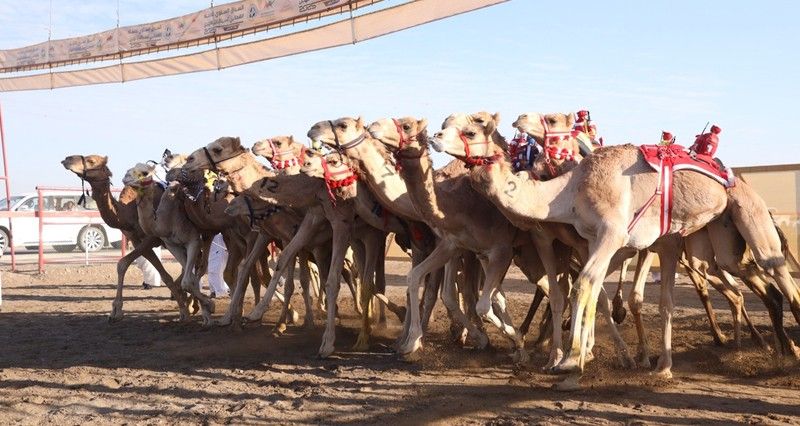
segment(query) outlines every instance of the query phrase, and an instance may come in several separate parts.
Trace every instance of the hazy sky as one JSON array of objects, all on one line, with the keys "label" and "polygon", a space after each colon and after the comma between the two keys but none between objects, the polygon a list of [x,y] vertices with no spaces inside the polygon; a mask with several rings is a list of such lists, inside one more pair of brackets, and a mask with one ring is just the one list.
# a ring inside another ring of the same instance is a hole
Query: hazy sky
[{"label": "hazy sky", "polygon": [[[656,143],[662,130],[671,130],[682,144],[688,144],[708,120],[723,128],[718,156],[734,166],[800,162],[800,141],[794,103],[800,96],[798,60],[800,1],[588,1],[548,2],[533,0],[512,0],[503,4],[359,44],[223,70],[115,84],[28,92],[0,93],[14,192],[30,191],[37,185],[78,185],[78,180],[58,164],[66,154],[107,154],[118,185],[125,170],[138,161],[158,158],[165,147],[188,152],[223,135],[240,136],[246,145],[265,137],[292,133],[303,140],[308,127],[318,120],[359,115],[369,121],[388,116],[426,117],[434,128],[451,112],[501,111],[501,132],[512,135],[510,123],[522,112],[563,112],[589,109],[607,143]],[[0,49],[18,47],[47,40],[49,0],[1,0],[0,5]],[[52,38],[72,37],[115,27],[117,0],[53,0]],[[122,26],[160,20],[208,7],[208,0],[120,0],[120,16]]]}]

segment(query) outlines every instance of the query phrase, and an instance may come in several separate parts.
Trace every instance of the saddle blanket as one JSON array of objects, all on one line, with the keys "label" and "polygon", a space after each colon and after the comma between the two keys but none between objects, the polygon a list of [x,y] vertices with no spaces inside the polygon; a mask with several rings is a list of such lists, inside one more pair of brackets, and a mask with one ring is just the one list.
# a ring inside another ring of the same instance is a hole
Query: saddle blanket
[{"label": "saddle blanket", "polygon": [[662,168],[671,166],[672,171],[690,170],[700,173],[713,179],[725,187],[729,188],[734,186],[734,176],[727,170],[722,169],[719,165],[712,157],[704,155],[697,155],[694,159],[686,148],[680,145],[673,144],[668,146],[658,145],[644,145],[640,146],[640,150],[648,164],[656,171],[660,172]]}]

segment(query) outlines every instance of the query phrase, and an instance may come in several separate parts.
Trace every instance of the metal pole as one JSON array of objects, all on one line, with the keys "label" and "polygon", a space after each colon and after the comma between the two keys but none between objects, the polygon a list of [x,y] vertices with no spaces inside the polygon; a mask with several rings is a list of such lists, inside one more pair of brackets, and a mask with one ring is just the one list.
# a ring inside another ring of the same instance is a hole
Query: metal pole
[{"label": "metal pole", "polygon": [[44,271],[43,237],[43,198],[42,191],[37,185],[38,207],[37,205],[38,223],[39,236],[38,257],[38,265],[39,273],[43,273]]},{"label": "metal pole", "polygon": [[[5,141],[2,110],[1,104],[0,107],[0,145],[2,146],[3,166],[4,168],[2,177],[5,183],[5,188],[7,204],[6,208],[10,213],[11,209],[10,199],[11,195],[7,158],[7,154]],[[11,268],[12,272],[16,272],[16,259],[13,241],[13,227],[12,225],[13,221],[9,214],[9,238],[8,243],[11,255]]]}]

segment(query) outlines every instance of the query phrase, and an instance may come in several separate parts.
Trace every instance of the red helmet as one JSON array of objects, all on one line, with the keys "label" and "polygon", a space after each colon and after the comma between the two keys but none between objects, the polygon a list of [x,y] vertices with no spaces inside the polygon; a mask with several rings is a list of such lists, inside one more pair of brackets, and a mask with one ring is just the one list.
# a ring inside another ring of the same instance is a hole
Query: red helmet
[{"label": "red helmet", "polygon": [[671,141],[673,140],[673,136],[670,132],[664,131],[662,131],[661,141]]},{"label": "red helmet", "polygon": [[583,121],[588,119],[589,117],[589,111],[587,110],[581,110],[577,112],[577,117],[578,121]]}]

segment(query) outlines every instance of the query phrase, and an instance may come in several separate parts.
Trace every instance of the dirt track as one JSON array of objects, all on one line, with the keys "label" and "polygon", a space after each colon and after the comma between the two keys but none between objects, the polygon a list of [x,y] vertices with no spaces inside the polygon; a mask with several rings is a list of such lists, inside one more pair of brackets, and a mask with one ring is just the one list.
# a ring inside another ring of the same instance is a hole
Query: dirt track
[{"label": "dirt track", "polygon": [[[263,324],[235,333],[228,329],[201,330],[197,321],[181,326],[165,287],[148,291],[127,285],[123,321],[112,325],[106,321],[113,295],[113,266],[50,267],[44,276],[3,273],[3,304],[0,320],[0,424],[19,423],[100,424],[115,423],[348,423],[353,422],[395,424],[437,423],[458,424],[578,423],[587,424],[631,422],[658,423],[734,423],[800,424],[800,367],[793,362],[780,366],[746,339],[742,351],[712,346],[705,319],[693,289],[682,282],[676,290],[673,381],[660,380],[641,370],[631,371],[616,368],[610,340],[599,326],[595,360],[588,367],[582,392],[562,393],[549,389],[556,379],[538,372],[547,356],[536,350],[529,365],[515,369],[507,355],[508,342],[489,326],[494,350],[461,349],[448,341],[447,317],[439,305],[419,363],[401,362],[389,349],[401,326],[393,317],[388,328],[377,331],[370,354],[347,351],[355,340],[357,323],[347,291],[341,291],[342,324],[338,327],[336,356],[325,361],[314,358],[322,333],[321,316],[312,332],[291,326],[283,336],[273,337],[274,308]],[[519,323],[531,297],[529,286],[513,278],[506,283],[515,320]],[[650,287],[645,300],[653,354],[660,342],[656,287]],[[408,262],[391,262],[387,267],[391,287],[388,297],[401,302]],[[752,294],[747,294],[748,308],[762,331],[768,333],[766,315]],[[728,306],[716,294],[713,299],[724,331],[730,332]],[[635,330],[629,318],[621,328],[626,342],[635,349]],[[140,283],[138,272],[130,272],[126,282]],[[217,316],[228,306],[226,298],[217,305]],[[794,324],[789,332],[798,342],[800,332]]]}]

